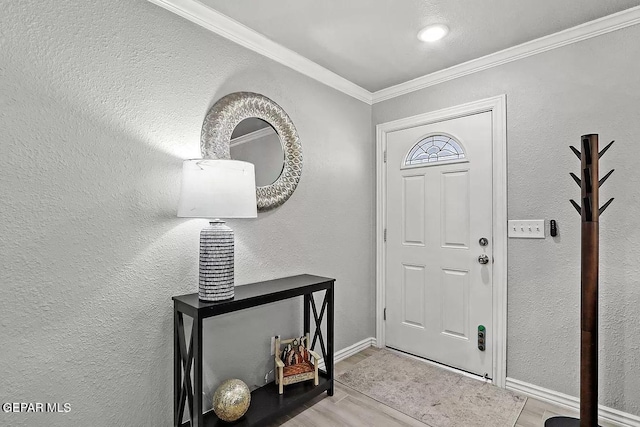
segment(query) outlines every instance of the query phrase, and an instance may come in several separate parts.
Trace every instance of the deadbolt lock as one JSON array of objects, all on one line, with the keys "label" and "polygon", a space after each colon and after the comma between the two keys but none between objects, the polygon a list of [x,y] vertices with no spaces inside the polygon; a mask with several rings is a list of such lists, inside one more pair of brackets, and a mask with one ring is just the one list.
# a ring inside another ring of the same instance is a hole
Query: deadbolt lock
[{"label": "deadbolt lock", "polygon": [[487,238],[483,237],[479,239],[479,245],[484,247],[487,246],[488,246],[489,242]]}]

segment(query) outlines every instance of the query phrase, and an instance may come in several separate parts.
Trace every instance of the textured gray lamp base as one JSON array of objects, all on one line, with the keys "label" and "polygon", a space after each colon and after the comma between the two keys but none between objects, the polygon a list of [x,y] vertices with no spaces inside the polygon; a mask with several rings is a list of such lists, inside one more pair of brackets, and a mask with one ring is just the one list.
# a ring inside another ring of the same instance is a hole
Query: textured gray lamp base
[{"label": "textured gray lamp base", "polygon": [[210,225],[202,230],[200,236],[200,260],[199,265],[200,269],[199,280],[199,299],[207,301],[218,301],[230,299],[234,297],[234,234],[232,229],[226,225],[224,221],[220,220],[210,221]]}]

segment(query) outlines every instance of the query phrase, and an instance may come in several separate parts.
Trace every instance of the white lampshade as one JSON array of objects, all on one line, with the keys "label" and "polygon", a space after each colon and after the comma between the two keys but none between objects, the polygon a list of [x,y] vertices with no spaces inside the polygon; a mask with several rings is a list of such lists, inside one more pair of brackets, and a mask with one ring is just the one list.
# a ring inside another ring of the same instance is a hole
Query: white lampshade
[{"label": "white lampshade", "polygon": [[255,177],[254,165],[247,162],[232,160],[193,159],[184,161],[183,167],[181,193],[178,210],[178,217],[214,218],[257,218],[257,211]]}]

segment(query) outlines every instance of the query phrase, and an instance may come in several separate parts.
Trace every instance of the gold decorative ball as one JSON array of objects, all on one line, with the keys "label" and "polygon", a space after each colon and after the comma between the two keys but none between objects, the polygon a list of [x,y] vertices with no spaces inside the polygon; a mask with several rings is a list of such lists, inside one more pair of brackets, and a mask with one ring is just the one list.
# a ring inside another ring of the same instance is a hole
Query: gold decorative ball
[{"label": "gold decorative ball", "polygon": [[236,379],[230,379],[223,382],[216,390],[213,397],[213,409],[215,413],[221,420],[229,422],[235,421],[242,417],[248,409],[250,404],[251,396],[249,388],[243,381]]}]

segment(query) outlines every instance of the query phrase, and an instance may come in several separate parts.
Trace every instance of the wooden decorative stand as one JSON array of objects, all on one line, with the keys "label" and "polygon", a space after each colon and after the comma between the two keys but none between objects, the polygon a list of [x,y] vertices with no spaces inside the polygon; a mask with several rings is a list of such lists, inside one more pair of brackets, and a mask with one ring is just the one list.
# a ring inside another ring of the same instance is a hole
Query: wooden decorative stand
[{"label": "wooden decorative stand", "polygon": [[613,140],[599,153],[598,148],[598,134],[590,134],[581,136],[581,152],[571,145],[572,150],[581,161],[581,179],[571,172],[570,175],[581,188],[581,206],[573,200],[569,200],[581,216],[582,227],[581,232],[581,358],[580,381],[580,419],[568,417],[552,417],[545,422],[545,427],[565,427],[569,426],[592,427],[598,426],[598,298],[599,252],[599,217],[614,199],[612,198],[599,208],[599,187],[610,177],[614,169],[599,180],[599,158],[612,146]]}]

